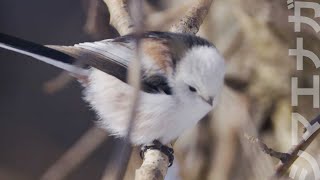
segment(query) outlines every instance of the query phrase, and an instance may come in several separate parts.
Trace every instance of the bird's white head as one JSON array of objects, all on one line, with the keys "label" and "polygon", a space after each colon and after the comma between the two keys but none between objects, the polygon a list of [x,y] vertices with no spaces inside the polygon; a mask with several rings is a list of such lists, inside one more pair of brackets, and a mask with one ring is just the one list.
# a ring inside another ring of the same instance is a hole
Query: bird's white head
[{"label": "bird's white head", "polygon": [[215,47],[211,46],[195,46],[188,50],[179,62],[177,63],[174,86],[173,90],[174,90],[179,98],[183,98],[185,103],[193,103],[192,105],[207,109],[211,109],[217,104],[218,96],[220,95],[222,87],[224,81],[225,67],[224,60]]}]

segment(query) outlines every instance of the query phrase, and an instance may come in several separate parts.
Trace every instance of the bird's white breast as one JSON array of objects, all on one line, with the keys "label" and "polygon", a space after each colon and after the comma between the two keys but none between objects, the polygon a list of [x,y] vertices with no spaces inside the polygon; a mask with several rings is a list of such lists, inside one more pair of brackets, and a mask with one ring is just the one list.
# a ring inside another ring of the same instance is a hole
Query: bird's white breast
[{"label": "bird's white breast", "polygon": [[[161,141],[163,143],[167,143],[176,138],[187,128],[194,126],[211,108],[207,108],[199,107],[195,104],[187,100],[180,99],[172,95],[158,94],[153,94],[142,92],[140,94],[139,105],[136,110],[136,117],[131,138],[132,144],[144,144],[149,143],[156,139]],[[119,137],[125,137],[129,121],[129,117],[134,89],[127,84],[107,74],[96,69],[92,69],[89,78],[89,85],[84,92],[85,99],[97,113],[100,119],[99,124],[101,127],[106,129],[112,134]]]}]

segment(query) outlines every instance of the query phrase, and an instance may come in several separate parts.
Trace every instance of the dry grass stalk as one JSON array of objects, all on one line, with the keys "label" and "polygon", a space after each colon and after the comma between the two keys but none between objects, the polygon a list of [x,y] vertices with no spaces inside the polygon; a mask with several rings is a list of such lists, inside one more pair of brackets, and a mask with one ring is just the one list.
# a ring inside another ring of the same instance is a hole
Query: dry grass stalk
[{"label": "dry grass stalk", "polygon": [[[141,0],[129,3],[127,0],[104,0],[109,9],[110,15],[110,24],[118,31],[121,36],[126,34],[133,33],[137,34],[137,45],[136,58],[129,67],[128,74],[128,81],[130,85],[134,87],[134,94],[132,100],[129,122],[127,129],[127,134],[125,138],[119,154],[119,159],[116,165],[116,169],[118,172],[115,179],[121,180],[124,178],[130,157],[132,149],[130,143],[130,139],[134,126],[134,122],[136,115],[136,110],[139,104],[140,87],[141,67],[139,45],[140,44],[139,35],[143,33],[144,29],[143,23],[144,21],[144,15],[142,10],[143,8],[143,4]],[[108,173],[104,173],[103,179],[109,179]]]}]

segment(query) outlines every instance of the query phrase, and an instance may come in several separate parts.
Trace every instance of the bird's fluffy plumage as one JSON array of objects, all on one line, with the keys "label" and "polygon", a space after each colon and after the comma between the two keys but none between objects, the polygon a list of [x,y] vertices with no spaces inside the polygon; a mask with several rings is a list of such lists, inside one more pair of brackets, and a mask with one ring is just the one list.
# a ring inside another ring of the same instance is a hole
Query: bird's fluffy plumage
[{"label": "bird's fluffy plumage", "polygon": [[[184,130],[193,126],[215,106],[223,84],[224,68],[224,61],[214,46],[204,39],[192,35],[163,32],[148,32],[143,35],[141,40],[142,86],[135,124],[133,128],[131,140],[132,144],[145,144],[157,139],[165,144],[178,137]],[[74,62],[72,57],[81,58],[85,64],[91,66],[88,77],[88,84],[84,92],[84,98],[97,113],[100,119],[99,124],[113,134],[122,138],[126,133],[134,89],[126,83],[127,70],[134,58],[136,53],[135,38],[132,34],[114,39],[90,43],[83,43],[69,47],[51,47],[71,55],[71,57],[49,48],[6,35],[0,34],[0,47],[15,51],[38,59],[69,71],[71,66],[67,63]]]},{"label": "bird's fluffy plumage", "polygon": [[[132,143],[137,144],[142,144],[149,143],[156,139],[165,144],[178,137],[185,129],[193,127],[198,121],[210,111],[217,102],[217,98],[220,92],[223,83],[224,69],[224,60],[213,46],[209,45],[202,46],[196,45],[184,50],[183,54],[178,56],[181,59],[173,59],[175,52],[171,52],[173,48],[169,48],[170,42],[165,38],[163,39],[158,37],[155,39],[143,39],[141,47],[142,49],[142,58],[141,58],[143,73],[143,77],[158,75],[164,76],[172,92],[169,94],[161,91],[155,92],[141,91],[140,96],[139,105],[136,110],[137,114],[131,138]],[[90,85],[86,89],[85,94],[85,98],[91,105],[98,114],[100,118],[99,124],[110,131],[114,135],[121,137],[125,136],[127,128],[131,106],[131,102],[134,89],[130,86],[116,78],[98,70],[92,69],[89,81]],[[121,41],[121,46],[128,49],[124,51],[132,50],[131,55],[123,54],[117,54],[117,56],[125,56],[128,63],[133,60],[135,48],[133,41]],[[213,96],[215,99],[212,106],[206,103],[203,99],[208,99]],[[190,92],[189,85],[197,89],[196,93]],[[101,49],[105,49],[103,44],[99,44]],[[111,41],[106,41],[103,43],[114,43]],[[79,47],[86,48],[84,45]]]}]

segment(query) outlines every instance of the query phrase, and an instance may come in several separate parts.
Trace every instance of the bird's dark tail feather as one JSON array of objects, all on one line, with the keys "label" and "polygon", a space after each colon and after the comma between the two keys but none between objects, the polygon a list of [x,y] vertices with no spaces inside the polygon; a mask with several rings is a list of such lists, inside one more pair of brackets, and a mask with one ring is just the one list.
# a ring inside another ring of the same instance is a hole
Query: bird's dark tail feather
[{"label": "bird's dark tail feather", "polygon": [[71,56],[51,48],[21,39],[8,35],[0,33],[0,48],[3,48],[9,50],[32,57],[43,62],[47,63],[67,71],[76,75],[86,76],[88,73],[88,71],[77,66],[73,65],[76,61],[76,59]]}]

